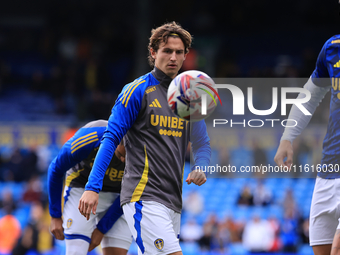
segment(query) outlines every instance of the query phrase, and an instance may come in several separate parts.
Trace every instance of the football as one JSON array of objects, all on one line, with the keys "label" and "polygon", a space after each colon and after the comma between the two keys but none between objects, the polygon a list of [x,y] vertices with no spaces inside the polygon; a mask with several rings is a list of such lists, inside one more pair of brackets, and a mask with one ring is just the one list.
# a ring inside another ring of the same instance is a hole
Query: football
[{"label": "football", "polygon": [[[168,104],[174,114],[183,119],[194,122],[199,121],[206,118],[213,112],[217,105],[218,99],[222,105],[220,98],[217,92],[216,86],[214,82],[208,75],[203,72],[194,70],[190,70],[182,73],[178,75],[174,78],[170,84],[167,92],[167,96]],[[202,103],[202,98],[207,104]]]}]

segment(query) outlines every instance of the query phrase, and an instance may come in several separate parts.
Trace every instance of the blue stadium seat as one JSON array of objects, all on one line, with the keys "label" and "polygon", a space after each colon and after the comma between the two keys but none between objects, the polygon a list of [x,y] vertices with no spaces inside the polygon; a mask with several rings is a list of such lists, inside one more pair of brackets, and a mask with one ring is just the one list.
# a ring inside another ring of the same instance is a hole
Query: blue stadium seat
[{"label": "blue stadium seat", "polygon": [[229,248],[229,250],[228,254],[239,255],[243,255],[248,254],[248,252],[243,246],[241,243],[231,243],[228,248]]},{"label": "blue stadium seat", "polygon": [[305,218],[308,218],[310,214],[310,210],[311,202],[307,203],[305,203],[300,210],[302,212],[302,216]]},{"label": "blue stadium seat", "polygon": [[238,195],[239,197],[239,192],[235,191],[231,191],[233,192],[228,192],[225,196],[225,197],[221,199],[221,202],[224,204],[221,206],[224,206],[228,208],[231,206],[235,205],[237,203]]},{"label": "blue stadium seat", "polygon": [[188,255],[195,255],[200,254],[200,252],[199,245],[196,243],[189,243],[181,242],[180,245],[182,249],[183,254]]},{"label": "blue stadium seat", "polygon": [[210,190],[215,188],[216,184],[217,178],[210,178],[209,174],[208,176],[207,174],[207,179],[206,183],[201,186],[200,189],[205,189]]},{"label": "blue stadium seat", "polygon": [[198,225],[203,225],[207,220],[212,213],[214,211],[210,211],[206,210],[204,211],[195,217],[196,221]]},{"label": "blue stadium seat", "polygon": [[220,207],[221,201],[221,197],[219,196],[211,196],[207,199],[205,199],[205,209],[210,211],[211,210],[216,211]]},{"label": "blue stadium seat", "polygon": [[312,255],[314,254],[313,251],[312,247],[308,244],[302,244],[304,245],[300,245],[298,253],[302,255]]},{"label": "blue stadium seat", "polygon": [[20,223],[22,229],[23,228],[24,228],[28,223],[30,219],[30,206],[29,204],[25,204],[16,210],[15,211],[13,215],[17,218]]},{"label": "blue stadium seat", "polygon": [[[232,160],[232,164],[236,166],[238,168],[243,165],[252,165],[253,163],[253,155],[251,149],[239,148],[238,149],[234,149],[230,151],[230,157]],[[244,177],[244,174],[240,175],[242,176],[243,175]]]},{"label": "blue stadium seat", "polygon": [[252,213],[251,208],[252,207],[242,206],[236,206],[233,212],[233,217],[237,220],[241,220],[241,221],[250,219]]},{"label": "blue stadium seat", "polygon": [[279,220],[282,220],[284,212],[283,213],[283,208],[281,206],[277,205],[273,204],[275,205],[270,205],[267,209],[268,212],[267,213],[268,218],[271,217],[275,217]]},{"label": "blue stadium seat", "polygon": [[25,188],[25,183],[6,182],[0,183],[0,194],[2,198],[3,193],[7,191],[10,191],[12,194],[14,202],[15,201],[17,201],[21,199]]},{"label": "blue stadium seat", "polygon": [[63,240],[59,240],[55,239],[55,253],[56,255],[59,254],[57,255],[62,254],[66,254],[66,250],[65,241]]},{"label": "blue stadium seat", "polygon": [[272,165],[276,165],[275,161],[274,163],[274,158],[276,154],[277,148],[273,148],[265,150],[266,156],[267,156],[267,160],[268,164]]},{"label": "blue stadium seat", "polygon": [[199,194],[203,197],[205,198],[210,197],[210,190],[205,187],[203,188],[204,185],[200,187],[202,188],[198,190]]}]

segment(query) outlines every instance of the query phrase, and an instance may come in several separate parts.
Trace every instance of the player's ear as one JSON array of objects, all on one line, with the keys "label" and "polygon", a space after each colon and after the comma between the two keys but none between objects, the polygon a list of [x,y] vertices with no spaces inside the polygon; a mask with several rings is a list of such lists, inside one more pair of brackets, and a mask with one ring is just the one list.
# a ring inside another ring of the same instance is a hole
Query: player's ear
[{"label": "player's ear", "polygon": [[153,59],[156,59],[156,54],[157,52],[152,48],[150,48],[150,52]]},{"label": "player's ear", "polygon": [[[186,54],[185,52],[184,59],[185,60],[187,55],[189,52],[189,51],[188,49]],[[340,0],[339,0],[339,1],[340,1]]]}]

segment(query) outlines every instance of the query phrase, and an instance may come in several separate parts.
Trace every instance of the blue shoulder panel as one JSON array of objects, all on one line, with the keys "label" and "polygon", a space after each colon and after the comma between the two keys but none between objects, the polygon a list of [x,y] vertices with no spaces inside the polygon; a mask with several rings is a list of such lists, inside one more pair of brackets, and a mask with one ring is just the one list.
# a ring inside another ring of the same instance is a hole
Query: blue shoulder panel
[{"label": "blue shoulder panel", "polygon": [[312,74],[312,79],[313,83],[319,86],[328,86],[330,85],[330,81],[326,79],[321,79],[324,78],[335,77],[335,76],[334,72],[338,70],[340,67],[340,63],[337,63],[334,65],[331,63],[336,62],[339,60],[339,55],[340,35],[336,35],[327,40],[326,42],[322,48],[320,52],[316,63],[316,67],[313,73]]},{"label": "blue shoulder panel", "polygon": [[142,101],[146,88],[153,85],[158,85],[159,83],[150,72],[129,84],[127,84],[119,95],[112,109],[107,128],[104,134],[99,151],[94,162],[94,165],[85,188],[85,190],[90,190],[98,192],[102,189],[102,181],[106,170],[110,162],[114,152],[121,140],[134,123],[138,115],[142,105]]},{"label": "blue shoulder panel", "polygon": [[93,149],[99,147],[100,141],[106,127],[91,127],[89,128],[82,128],[76,132],[76,134],[65,143],[54,160],[50,163],[48,171],[48,189],[49,205],[50,215],[56,218],[60,218],[62,214],[61,211],[61,197],[62,193],[63,183],[64,176],[67,171],[78,163],[87,158]]}]

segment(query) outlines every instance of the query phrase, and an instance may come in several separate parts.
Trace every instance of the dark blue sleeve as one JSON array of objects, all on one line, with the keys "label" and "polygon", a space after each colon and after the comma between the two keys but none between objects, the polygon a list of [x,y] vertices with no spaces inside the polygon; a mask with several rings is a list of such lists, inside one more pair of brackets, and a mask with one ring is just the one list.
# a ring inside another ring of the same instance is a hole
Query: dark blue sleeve
[{"label": "dark blue sleeve", "polygon": [[115,222],[119,219],[122,214],[123,216],[123,211],[120,205],[120,196],[118,196],[114,202],[110,207],[106,213],[101,219],[98,223],[97,226],[98,230],[104,234],[105,234],[111,229]]},{"label": "dark blue sleeve", "polygon": [[59,153],[57,157],[53,160],[49,166],[48,173],[48,187],[49,209],[51,217],[60,218],[62,214],[61,209],[61,201],[63,185],[63,181],[65,173],[79,161],[73,158],[70,152],[70,144],[68,141],[62,148]]},{"label": "dark blue sleeve", "polygon": [[62,213],[61,210],[61,200],[63,184],[64,172],[63,172],[56,167],[56,157],[50,164],[48,170],[48,190],[49,206],[49,210],[51,217],[57,218],[61,218]]},{"label": "dark blue sleeve", "polygon": [[140,111],[145,88],[144,84],[141,80],[141,84],[136,83],[135,85],[126,85],[116,101],[108,121],[108,125],[103,137],[99,150],[95,159],[94,164],[86,185],[84,190],[90,190],[99,193],[102,188],[102,181],[113,154],[117,147],[123,137],[134,123]]},{"label": "dark blue sleeve", "polygon": [[196,167],[194,166],[206,167],[204,166],[209,166],[210,162],[211,154],[210,139],[208,135],[206,125],[204,121],[204,120],[198,122],[194,122],[192,125],[191,137],[190,138],[192,144],[192,148],[194,159],[195,164],[192,168],[193,171]]},{"label": "dark blue sleeve", "polygon": [[[69,140],[65,143],[59,152],[56,158],[50,163],[48,170],[48,187],[49,209],[51,217],[60,218],[62,214],[61,209],[61,199],[62,195],[63,183],[64,176],[67,171],[78,163],[87,158],[93,149],[99,147],[99,142],[103,132],[104,127],[99,128],[82,128]],[[89,138],[89,134],[91,135]]]},{"label": "dark blue sleeve", "polygon": [[321,50],[318,56],[316,63],[316,67],[312,74],[312,80],[315,85],[320,86],[329,86],[329,82],[328,79],[324,79],[324,78],[328,78],[330,77],[329,74],[327,67],[327,51],[329,43],[329,39],[324,45]]}]

